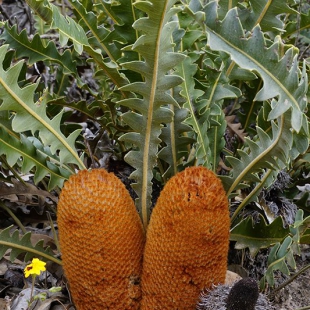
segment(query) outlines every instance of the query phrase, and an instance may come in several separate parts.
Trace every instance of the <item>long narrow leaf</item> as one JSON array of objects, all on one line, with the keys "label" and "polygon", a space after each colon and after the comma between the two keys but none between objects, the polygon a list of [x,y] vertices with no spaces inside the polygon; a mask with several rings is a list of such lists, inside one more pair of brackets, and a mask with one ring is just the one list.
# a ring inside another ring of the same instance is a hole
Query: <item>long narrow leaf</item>
[{"label": "long narrow leaf", "polygon": [[254,182],[258,182],[262,181],[254,174],[263,171],[261,170],[267,168],[274,169],[279,168],[278,162],[282,162],[286,165],[289,160],[289,154],[292,143],[292,134],[290,127],[289,115],[283,115],[278,120],[278,124],[272,121],[272,137],[271,137],[259,127],[257,127],[259,141],[255,142],[249,138],[245,138],[245,142],[248,147],[248,151],[238,150],[241,159],[234,157],[227,157],[228,162],[229,161],[233,168],[230,176],[223,176],[221,177],[228,194],[229,195],[235,190],[241,186],[243,182],[249,181]]},{"label": "long narrow leaf", "polygon": [[128,133],[122,136],[121,140],[133,145],[135,148],[126,155],[125,160],[136,169],[131,176],[136,182],[133,186],[138,195],[137,204],[141,214],[145,228],[149,219],[149,212],[151,204],[152,180],[153,175],[152,170],[156,163],[162,123],[168,123],[172,121],[173,112],[167,107],[169,104],[176,105],[176,101],[166,92],[170,89],[181,83],[181,78],[174,75],[167,75],[167,72],[184,59],[183,55],[172,52],[172,48],[171,35],[177,24],[168,20],[174,12],[172,7],[176,0],[155,0],[151,1],[140,1],[135,3],[137,8],[147,13],[148,18],[141,18],[134,23],[134,28],[143,33],[135,43],[133,49],[143,57],[144,61],[134,61],[123,64],[125,68],[140,73],[145,81],[141,82],[136,82],[121,88],[124,90],[137,93],[142,98],[136,98],[120,101],[119,103],[124,106],[128,107],[132,110],[122,116],[122,117],[127,124],[133,129],[133,133]]},{"label": "long narrow leaf", "polygon": [[248,217],[242,221],[232,229],[230,236],[230,240],[236,241],[235,249],[243,249],[248,247],[253,258],[261,248],[267,248],[271,245],[282,241],[289,233],[289,229],[283,227],[283,221],[281,217],[278,217],[275,221],[268,225],[262,215],[260,215],[258,224],[254,224],[252,218]]},{"label": "long narrow leaf", "polygon": [[84,6],[77,0],[71,0],[71,4],[75,10],[77,16],[78,14],[79,25],[84,26],[85,33],[88,33],[88,39],[93,49],[97,49],[97,48],[101,49],[103,54],[107,54],[110,59],[114,61],[121,56],[121,51],[117,49],[113,42],[108,42],[110,41],[106,39],[111,32],[102,25],[98,28],[98,20],[96,15],[92,12],[87,12]]},{"label": "long narrow leaf", "polygon": [[174,116],[172,122],[167,124],[162,130],[162,135],[161,133],[160,139],[165,143],[165,147],[160,150],[158,157],[163,160],[169,165],[166,171],[164,172],[163,177],[166,180],[173,176],[179,171],[178,167],[182,162],[179,161],[186,155],[188,151],[187,147],[189,144],[194,142],[194,139],[189,137],[184,133],[192,131],[191,127],[183,123],[188,115],[188,111],[187,109],[171,106],[171,110],[174,112]]},{"label": "long narrow leaf", "polygon": [[67,137],[64,136],[60,130],[60,124],[62,113],[60,113],[51,120],[46,116],[46,98],[39,102],[34,103],[34,95],[37,84],[30,84],[22,88],[20,88],[17,81],[22,67],[22,62],[19,62],[5,71],[2,66],[8,46],[4,44],[0,49],[0,96],[2,100],[2,104],[0,106],[0,111],[8,110],[16,112],[12,122],[12,127],[15,132],[23,132],[30,130],[33,134],[37,131],[44,144],[50,146],[53,154],[59,151],[59,157],[62,163],[72,163],[77,164],[80,168],[84,168],[84,164],[77,154],[74,144],[76,139],[80,132],[80,129],[73,132]]},{"label": "long narrow leaf", "polygon": [[25,258],[24,256],[24,261],[28,262],[31,258],[36,257],[40,258],[45,261],[52,261],[60,265],[62,264],[61,260],[57,259],[54,254],[52,250],[48,247],[43,247],[43,241],[39,241],[34,246],[31,241],[31,233],[29,232],[24,235],[20,237],[18,230],[14,230],[11,234],[10,231],[13,227],[11,226],[0,232],[0,257],[1,259],[8,249],[11,249],[10,257],[11,263],[17,258],[19,254],[26,253]]},{"label": "long narrow leaf", "polygon": [[34,182],[37,183],[42,180],[46,175],[50,176],[48,187],[50,191],[57,186],[61,189],[64,180],[68,178],[72,172],[70,173],[68,170],[60,169],[48,159],[48,157],[41,153],[38,148],[31,143],[31,141],[22,135],[20,135],[20,139],[16,138],[5,131],[4,128],[0,127],[0,155],[5,154],[9,165],[12,166],[16,164],[21,156],[23,160],[21,169],[22,173],[26,174],[34,167],[36,167],[34,178]]},{"label": "long narrow leaf", "polygon": [[62,54],[59,53],[53,41],[49,41],[49,43],[45,46],[40,38],[39,34],[35,34],[31,42],[28,38],[26,30],[24,30],[18,34],[16,25],[9,27],[8,24],[5,24],[4,30],[0,38],[10,45],[10,49],[11,48],[15,49],[17,58],[27,57],[29,65],[31,65],[39,61],[51,61],[52,63],[56,63],[62,66],[64,70],[64,73],[73,73],[77,76],[76,63],[71,54],[69,50],[67,50]]},{"label": "long narrow leaf", "polygon": [[219,22],[217,18],[217,2],[212,2],[206,6],[206,28],[208,35],[208,43],[212,49],[229,53],[232,59],[242,68],[257,72],[262,78],[264,82],[264,86],[257,94],[255,100],[262,101],[277,97],[277,100],[273,100],[272,110],[269,115],[270,120],[275,119],[286,111],[292,108],[291,124],[292,128],[299,132],[301,128],[306,122],[304,112],[306,108],[307,104],[306,94],[307,90],[307,76],[304,64],[303,73],[299,72],[296,50],[293,48],[288,49],[284,55],[282,55],[281,39],[277,38],[271,46],[267,47],[263,34],[259,25],[252,30],[251,35],[246,34],[238,15],[238,11],[235,7],[229,11],[223,21]]},{"label": "long narrow leaf", "polygon": [[[182,89],[181,94],[186,100],[184,107],[188,109],[190,113],[185,123],[190,125],[196,133],[196,150],[197,164],[203,165],[215,171],[219,160],[219,155],[224,145],[222,138],[225,130],[225,122],[223,119],[223,113],[221,107],[223,100],[227,98],[236,98],[237,94],[240,95],[240,91],[236,88],[229,85],[224,77],[224,72],[213,72],[210,68],[208,73],[209,85],[204,87],[204,91],[196,88],[194,76],[197,70],[197,66],[194,62],[195,58],[187,57],[177,68],[178,72],[184,81],[181,85]],[[218,135],[216,138],[214,134]]]}]

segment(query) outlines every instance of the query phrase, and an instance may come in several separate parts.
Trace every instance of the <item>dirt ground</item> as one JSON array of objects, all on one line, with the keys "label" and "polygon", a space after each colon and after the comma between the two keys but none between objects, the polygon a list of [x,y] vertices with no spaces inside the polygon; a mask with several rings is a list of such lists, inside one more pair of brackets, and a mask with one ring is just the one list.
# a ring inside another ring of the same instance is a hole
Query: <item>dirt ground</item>
[{"label": "dirt ground", "polygon": [[[308,307],[307,309],[310,309],[310,293],[309,294],[310,286],[310,268],[303,273],[299,276],[291,283],[276,294],[275,298],[274,303],[277,309],[282,310],[296,310],[301,308]],[[306,255],[302,255],[300,258],[296,259],[297,263],[297,271],[304,267],[310,264],[310,253],[308,248]]]},{"label": "dirt ground", "polygon": [[[269,298],[276,310],[299,310],[310,309],[310,296],[309,292],[310,286],[310,268],[308,268],[282,289],[275,292],[272,297],[273,288],[267,287],[265,293]],[[241,251],[235,250],[232,244],[229,255],[229,265],[228,269],[236,273],[242,277],[249,277],[253,278],[258,282],[266,272],[268,263],[267,263],[269,251],[267,250],[262,250],[252,259],[247,252],[241,254]],[[296,266],[296,270],[290,270],[291,274],[287,276],[279,272],[274,272],[275,282],[275,289],[284,283],[285,283],[300,271],[310,265],[310,245],[301,245],[301,256],[295,256]],[[268,309],[263,307],[262,309]]]}]

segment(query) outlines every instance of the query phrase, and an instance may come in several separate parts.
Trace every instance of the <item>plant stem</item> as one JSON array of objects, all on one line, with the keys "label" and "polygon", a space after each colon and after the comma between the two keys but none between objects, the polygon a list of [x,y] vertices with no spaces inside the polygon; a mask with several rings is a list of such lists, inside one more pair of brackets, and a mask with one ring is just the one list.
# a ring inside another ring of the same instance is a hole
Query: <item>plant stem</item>
[{"label": "plant stem", "polygon": [[58,237],[55,230],[54,223],[49,212],[47,212],[47,216],[49,220],[51,227],[51,228],[53,235],[54,240],[58,253],[62,252],[60,251],[60,247]]},{"label": "plant stem", "polygon": [[29,304],[31,304],[33,300],[33,294],[35,282],[35,275],[32,275],[32,284],[30,296]]},{"label": "plant stem", "polygon": [[21,222],[16,216],[4,203],[0,202],[0,207],[4,209],[13,219],[15,222],[20,228],[24,234],[28,232],[26,230],[25,228]]},{"label": "plant stem", "polygon": [[231,222],[233,223],[237,216],[240,212],[253,198],[253,196],[257,195],[262,189],[266,181],[272,172],[272,170],[270,169],[268,169],[262,178],[260,183],[258,183],[255,187],[251,192],[251,193],[247,195],[247,196],[241,203],[235,211],[232,217],[231,218]]},{"label": "plant stem", "polygon": [[[275,293],[280,290],[286,286],[294,280],[300,275],[308,269],[310,268],[310,264],[308,264],[297,272],[292,276],[285,282],[280,285],[271,292],[268,297],[270,298],[270,297],[274,296]],[[297,310],[310,309],[310,306],[308,306],[305,308],[295,309]]]},{"label": "plant stem", "polygon": [[20,181],[20,182],[26,186],[26,183],[14,168],[9,165],[5,157],[4,156],[0,156],[0,158],[3,165],[4,163],[7,167],[12,173],[16,179]]}]

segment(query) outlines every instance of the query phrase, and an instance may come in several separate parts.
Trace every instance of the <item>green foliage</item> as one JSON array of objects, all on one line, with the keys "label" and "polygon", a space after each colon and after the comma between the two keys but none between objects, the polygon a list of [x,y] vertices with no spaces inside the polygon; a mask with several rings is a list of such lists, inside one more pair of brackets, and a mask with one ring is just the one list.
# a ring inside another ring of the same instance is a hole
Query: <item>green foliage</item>
[{"label": "green foliage", "polygon": [[[285,274],[289,276],[290,272],[286,262],[287,260],[292,268],[296,268],[295,262],[293,258],[293,254],[290,248],[292,243],[292,239],[288,235],[282,243],[278,243],[271,248],[268,258],[268,267],[267,271],[265,275],[262,279],[261,282],[267,281],[273,287],[275,282],[274,278],[273,271],[278,270]],[[264,289],[264,285],[260,288]]]},{"label": "green foliage", "polygon": [[[18,79],[22,69],[23,63],[19,62],[5,70],[0,65],[0,93],[2,100],[0,111],[15,111],[11,121],[12,130],[17,133],[30,131],[33,134],[38,133],[41,140],[44,144],[50,147],[52,154],[56,154],[58,150],[58,159],[61,166],[64,163],[76,163],[80,168],[85,167],[75,149],[74,142],[80,131],[76,130],[67,137],[64,136],[60,130],[60,125],[62,114],[61,112],[51,120],[46,116],[46,98],[44,94],[37,102],[34,102],[34,93],[38,85],[35,83],[29,84],[21,88],[18,84]],[[43,156],[24,138],[20,142],[6,130],[3,125],[1,138],[4,142],[1,146],[1,154],[5,154],[11,165],[15,164],[20,156],[24,157],[23,168],[23,172],[28,172],[33,166],[37,166],[36,177],[37,181],[41,180],[47,173],[51,172],[50,189],[61,184],[53,178],[57,172],[60,174],[60,170],[49,162],[44,162]],[[8,45],[3,45],[0,49],[0,64],[3,64]],[[61,175],[58,175],[57,179],[65,177]]]},{"label": "green foliage", "polygon": [[[232,230],[231,239],[237,241],[237,248],[249,248],[253,255],[261,248],[274,246],[270,260],[281,259],[281,265],[272,265],[267,281],[272,282],[272,271],[279,268],[285,271],[287,252],[295,243],[296,234],[283,227],[281,217],[268,223],[265,212],[259,209],[259,224],[241,216],[243,210],[256,201],[275,181],[280,170],[288,170],[292,176],[305,173],[309,142],[308,113],[308,66],[295,43],[299,37],[306,43],[309,38],[304,30],[309,28],[309,12],[303,10],[299,18],[297,5],[289,1],[230,1],[170,0],[126,1],[69,0],[69,5],[59,7],[47,1],[27,0],[28,5],[35,14],[35,33],[31,34],[5,22],[0,38],[4,43],[0,48],[0,158],[11,173],[32,174],[36,185],[60,190],[64,182],[76,169],[99,167],[108,152],[125,161],[134,169],[131,174],[132,186],[137,196],[136,205],[146,228],[148,223],[152,201],[154,179],[164,184],[169,178],[187,166],[203,165],[219,174],[232,204],[240,202],[232,217]],[[29,77],[29,69],[43,64],[44,70]],[[309,209],[308,198],[296,199],[305,211]],[[309,241],[309,226],[300,235],[300,240]],[[42,76],[34,83],[34,75]]]},{"label": "green foliage", "polygon": [[268,266],[267,270],[265,274],[260,281],[260,285],[262,290],[264,290],[266,283],[273,287],[275,283],[274,276],[274,271],[278,270],[287,275],[290,275],[289,267],[296,270],[296,263],[293,255],[300,254],[300,245],[301,239],[305,232],[310,226],[310,216],[303,218],[304,214],[302,210],[299,210],[296,215],[295,223],[289,226],[289,234],[281,241],[276,243],[270,250],[268,258]]},{"label": "green foliage", "polygon": [[17,32],[16,25],[9,27],[6,23],[2,37],[10,47],[16,51],[16,57],[20,58],[27,57],[29,66],[33,64],[40,61],[50,61],[58,64],[62,66],[64,73],[77,75],[76,68],[76,64],[72,57],[71,53],[68,49],[62,54],[59,53],[53,41],[49,41],[46,47],[44,43],[40,38],[40,34],[35,34],[31,41],[29,40],[26,29],[19,33]]},{"label": "green foliage", "polygon": [[223,21],[217,23],[216,7],[216,3],[213,2],[207,6],[206,13],[209,17],[206,21],[210,47],[215,50],[221,50],[229,53],[231,57],[237,64],[245,69],[257,72],[263,80],[264,85],[256,95],[254,101],[263,101],[277,97],[278,99],[273,99],[271,103],[272,109],[268,116],[268,120],[272,120],[277,118],[291,108],[292,112],[291,121],[291,127],[299,133],[303,125],[307,131],[307,122],[303,113],[307,103],[306,97],[307,85],[307,77],[304,63],[303,71],[300,77],[296,54],[297,50],[291,46],[283,55],[284,48],[281,43],[280,38],[276,38],[274,42],[268,47],[259,24],[252,30],[251,34],[247,34],[243,28],[238,16],[237,8],[229,11]]},{"label": "green foliage", "polygon": [[262,215],[260,215],[258,224],[255,225],[252,218],[248,217],[238,225],[235,226],[231,231],[231,235],[230,239],[236,242],[235,249],[243,249],[248,247],[253,258],[261,248],[268,248],[272,244],[278,243],[282,241],[289,233],[289,229],[283,227],[283,222],[280,216],[274,221],[268,225]]},{"label": "green foliage", "polygon": [[[273,170],[277,168],[281,168],[279,162],[286,164],[289,157],[289,152],[292,142],[292,134],[290,130],[288,118],[284,113],[278,120],[278,123],[272,122],[271,123],[272,138],[262,128],[258,127],[256,129],[259,140],[256,143],[252,140],[248,138],[245,139],[245,143],[248,148],[244,150],[237,150],[241,158],[231,157],[227,158],[233,168],[232,176],[227,177],[223,177],[223,181],[224,185],[227,189],[228,194],[242,185],[242,181],[260,182],[260,178],[254,173],[262,172],[265,167]],[[248,169],[244,170],[244,164],[247,164]]]},{"label": "green foliage", "polygon": [[35,245],[32,244],[31,239],[31,233],[29,232],[25,234],[21,237],[19,231],[15,230],[11,233],[12,226],[0,231],[0,258],[3,257],[7,250],[11,249],[9,258],[12,263],[21,254],[26,254],[23,260],[26,262],[30,260],[34,257],[37,257],[43,260],[48,261],[53,261],[61,265],[61,261],[55,257],[55,255],[52,250],[48,247],[44,246],[43,240],[38,241]]},{"label": "green foliage", "polygon": [[0,155],[5,154],[7,158],[7,162],[10,166],[14,166],[22,155],[23,161],[21,167],[21,173],[26,174],[34,167],[36,167],[34,175],[34,182],[38,183],[49,174],[49,183],[48,188],[52,189],[57,186],[62,187],[64,180],[69,177],[72,172],[61,168],[48,160],[53,157],[56,162],[58,160],[56,156],[44,153],[43,147],[40,146],[38,141],[37,144],[31,142],[31,140],[23,135],[16,136],[12,135],[4,128],[0,127]]},{"label": "green foliage", "polygon": [[124,90],[138,93],[139,97],[122,100],[120,104],[129,108],[130,110],[122,115],[123,120],[134,130],[132,132],[124,134],[120,139],[128,144],[132,144],[135,147],[126,155],[125,159],[130,165],[136,169],[131,176],[136,182],[132,185],[138,195],[137,206],[141,213],[143,222],[145,226],[149,219],[149,213],[151,202],[152,179],[153,175],[152,170],[156,163],[160,138],[162,123],[171,123],[173,115],[171,108],[169,110],[169,105],[177,105],[177,103],[167,91],[181,83],[182,81],[179,76],[165,74],[183,60],[184,55],[172,52],[172,43],[170,38],[178,23],[169,20],[174,11],[172,7],[175,1],[162,1],[156,5],[146,2],[137,2],[136,7],[141,10],[146,12],[149,17],[138,20],[134,23],[133,27],[137,30],[142,32],[142,34],[133,46],[133,50],[138,52],[143,57],[144,61],[134,61],[122,64],[127,69],[140,73],[144,81],[131,83],[121,88]]}]

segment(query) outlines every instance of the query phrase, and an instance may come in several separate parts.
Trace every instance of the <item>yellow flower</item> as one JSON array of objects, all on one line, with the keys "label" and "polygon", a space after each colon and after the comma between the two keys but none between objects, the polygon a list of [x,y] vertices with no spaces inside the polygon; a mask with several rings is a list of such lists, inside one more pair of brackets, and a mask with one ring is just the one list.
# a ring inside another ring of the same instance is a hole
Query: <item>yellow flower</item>
[{"label": "yellow flower", "polygon": [[45,267],[46,263],[42,261],[41,262],[38,258],[34,258],[32,261],[32,263],[26,266],[24,270],[25,276],[26,278],[30,276],[28,275],[33,275],[35,276],[40,275],[41,271],[45,271],[46,269]]}]

